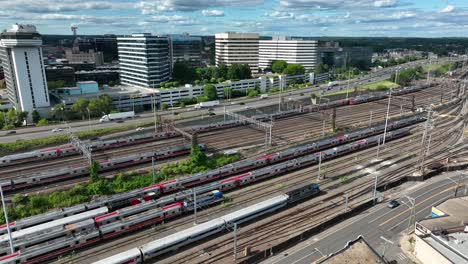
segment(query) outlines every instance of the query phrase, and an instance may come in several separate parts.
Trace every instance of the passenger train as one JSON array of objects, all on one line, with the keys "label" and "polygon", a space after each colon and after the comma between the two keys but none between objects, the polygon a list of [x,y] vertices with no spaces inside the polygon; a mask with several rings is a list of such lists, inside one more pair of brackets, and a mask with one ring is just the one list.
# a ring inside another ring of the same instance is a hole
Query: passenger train
[{"label": "passenger train", "polygon": [[[67,225],[63,229],[64,218],[37,226],[30,227],[13,233],[13,237],[21,243],[14,243],[19,250],[23,249],[26,254],[14,255],[11,263],[35,263],[73,249],[85,246],[107,238],[145,226],[160,222],[180,214],[188,207],[188,203],[177,202],[160,207],[155,206],[161,202],[149,200],[131,207],[94,217],[92,221],[89,219]],[[368,146],[375,145],[383,139],[381,134],[339,146],[263,168],[203,186],[195,188],[193,192],[205,194],[215,188],[222,190],[227,190],[271,177],[317,163],[319,159],[324,160],[331,159]],[[205,237],[198,232],[207,236],[224,230],[226,225],[234,222],[239,223],[255,218],[259,215],[273,211],[285,205],[280,204],[259,210],[258,207],[264,208],[261,202],[255,207],[248,207],[237,212],[221,218],[219,227],[213,222],[207,225],[201,224],[194,229],[171,236],[139,248],[141,255],[140,261],[150,259]],[[409,134],[409,127],[388,132],[386,138],[390,140]],[[177,200],[177,196],[185,199],[193,196],[186,193],[179,193],[163,198]],[[7,235],[3,235],[0,240],[4,245],[4,253],[7,253]],[[43,225],[54,229],[43,229],[44,234],[38,235]],[[34,235],[33,239],[29,239],[26,235]],[[104,262],[108,263],[129,263],[127,262]],[[62,225],[52,224],[61,221]],[[214,190],[213,196],[220,191]],[[46,245],[38,243],[47,241]],[[73,218],[83,214],[79,214],[70,218]],[[110,209],[104,207],[106,211]]]},{"label": "passenger train", "polygon": [[320,190],[318,184],[308,184],[286,194],[283,194],[236,211],[220,217],[156,240],[140,246],[101,260],[93,263],[96,264],[105,264],[154,263],[154,259],[169,252],[172,252],[190,244],[221,232],[232,230],[233,224],[241,224],[257,218],[263,215],[271,213],[305,198],[319,194]]},{"label": "passenger train", "polygon": [[[57,147],[0,157],[0,167],[12,165],[26,162],[42,160],[71,155],[78,154],[79,150],[75,147],[71,145],[66,145]],[[91,145],[92,150],[100,150],[113,148],[156,140],[175,137],[179,135],[176,131],[166,131],[165,132],[141,134],[124,138],[101,141],[92,142]],[[333,101],[316,105],[302,107],[301,111],[309,111],[313,112],[322,109],[326,109],[348,105],[353,105],[383,99],[389,95],[389,92],[377,92],[375,93],[363,95],[352,98]],[[193,133],[198,133],[237,126],[240,124],[235,120],[228,120],[210,124],[193,126],[187,129]],[[251,117],[258,120],[264,120],[277,119],[299,114],[298,110],[293,109],[271,114],[264,114]],[[413,86],[398,90],[392,91],[392,95],[402,95],[418,91],[432,86],[428,84]]]},{"label": "passenger train", "polygon": [[[30,217],[10,223],[10,227],[16,230],[79,213],[85,211],[105,206],[113,210],[132,204],[138,203],[142,200],[150,200],[159,197],[160,205],[178,201],[183,197],[193,195],[190,190],[186,190],[170,196],[162,196],[162,195],[182,189],[188,189],[202,183],[242,173],[265,166],[270,165],[289,159],[293,159],[304,155],[331,147],[361,139],[370,136],[384,132],[384,124],[380,124],[373,127],[358,130],[348,133],[331,137],[271,154],[236,162],[210,171],[199,173],[186,177],[163,182],[153,185],[123,193],[100,198],[96,199],[89,203],[61,209],[49,212],[45,214]],[[425,119],[422,113],[411,117],[395,121],[388,122],[387,131],[419,123]],[[0,234],[6,234],[7,230],[5,225],[0,226]],[[234,184],[235,180],[231,177],[226,183]],[[247,176],[238,175],[237,180]]]},{"label": "passenger train", "polygon": [[[76,177],[88,174],[89,167],[89,163],[83,163],[81,164],[73,165],[68,167],[50,170],[35,174],[33,176],[16,178],[10,180],[2,181],[0,183],[4,191],[12,191],[29,187]],[[97,160],[100,166],[99,171],[106,171],[151,161],[153,157],[157,160],[159,160],[182,155],[190,152],[192,146],[188,145],[182,145],[153,152],[148,152],[123,156],[105,160]],[[201,149],[205,149],[205,144],[200,144]]]},{"label": "passenger train", "polygon": [[[8,236],[7,234],[0,236],[0,263],[38,263],[75,249],[90,245],[99,241],[110,238],[145,227],[158,224],[194,210],[194,201],[190,199],[186,199],[182,202],[177,202],[159,208],[156,201],[146,201],[142,203],[111,212],[105,206],[94,210],[35,226],[12,232],[12,237],[14,241],[14,248],[16,253],[8,255],[9,251]],[[221,202],[224,198],[222,193],[218,191],[213,191],[210,193],[202,195],[197,200],[197,208],[200,209]]]}]

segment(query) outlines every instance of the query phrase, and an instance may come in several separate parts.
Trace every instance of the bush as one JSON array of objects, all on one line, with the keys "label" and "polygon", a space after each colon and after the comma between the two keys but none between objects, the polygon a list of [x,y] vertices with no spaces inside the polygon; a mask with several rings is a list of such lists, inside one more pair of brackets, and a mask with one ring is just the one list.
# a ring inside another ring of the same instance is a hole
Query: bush
[{"label": "bush", "polygon": [[48,125],[48,120],[46,119],[40,119],[36,124],[36,126],[43,126]]}]

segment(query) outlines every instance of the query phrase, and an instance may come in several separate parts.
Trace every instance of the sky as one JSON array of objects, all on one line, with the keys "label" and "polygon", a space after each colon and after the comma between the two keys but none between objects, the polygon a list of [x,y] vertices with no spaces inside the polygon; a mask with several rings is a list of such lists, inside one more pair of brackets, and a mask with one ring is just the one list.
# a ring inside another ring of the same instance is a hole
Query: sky
[{"label": "sky", "polygon": [[256,0],[86,0],[0,0],[0,30],[9,29],[13,23],[33,23],[41,34],[71,34],[70,25],[78,25],[78,34],[126,34],[147,32],[157,34],[177,34],[187,32],[194,35],[212,35],[219,32],[231,31],[242,32],[255,32],[267,36],[278,35],[301,36],[348,36],[352,37],[367,36],[412,37],[466,37],[468,32],[468,0]]}]

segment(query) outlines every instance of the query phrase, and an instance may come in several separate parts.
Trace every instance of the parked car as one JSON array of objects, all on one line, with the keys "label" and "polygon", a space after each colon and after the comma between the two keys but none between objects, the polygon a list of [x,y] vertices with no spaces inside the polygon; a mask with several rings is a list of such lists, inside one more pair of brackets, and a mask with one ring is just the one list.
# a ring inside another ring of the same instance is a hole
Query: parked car
[{"label": "parked car", "polygon": [[16,131],[12,130],[8,131],[4,134],[8,135],[12,134],[16,134]]},{"label": "parked car", "polygon": [[53,134],[54,133],[61,132],[64,130],[60,128],[56,128],[52,129]]},{"label": "parked car", "polygon": [[399,206],[400,204],[398,201],[394,200],[390,200],[387,204],[388,207],[391,208],[395,208]]},{"label": "parked car", "polygon": [[141,127],[137,127],[136,130],[137,131],[141,131],[145,129],[146,128]]}]

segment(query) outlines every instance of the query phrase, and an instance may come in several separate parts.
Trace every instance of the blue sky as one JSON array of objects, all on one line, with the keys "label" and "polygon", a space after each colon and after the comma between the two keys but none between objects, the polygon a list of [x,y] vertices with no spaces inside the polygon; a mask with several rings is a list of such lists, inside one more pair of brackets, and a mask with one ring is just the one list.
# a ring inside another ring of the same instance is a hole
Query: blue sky
[{"label": "blue sky", "polygon": [[77,25],[79,34],[102,34],[106,33],[127,34],[134,32],[169,33],[184,33],[210,35],[222,31],[256,32],[266,35],[323,36],[377,36],[406,37],[410,36],[421,37],[466,37],[468,30],[468,0],[284,0],[144,0],[140,1],[118,0],[0,0],[0,29],[10,28],[11,24],[18,22],[35,24],[41,34],[71,34],[70,25]]}]

